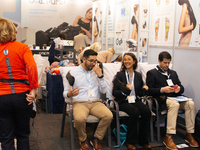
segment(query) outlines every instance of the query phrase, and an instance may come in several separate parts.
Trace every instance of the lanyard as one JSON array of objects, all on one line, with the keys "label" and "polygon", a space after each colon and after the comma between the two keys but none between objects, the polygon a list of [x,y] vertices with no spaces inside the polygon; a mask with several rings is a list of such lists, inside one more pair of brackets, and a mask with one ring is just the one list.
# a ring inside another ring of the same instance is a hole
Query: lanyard
[{"label": "lanyard", "polygon": [[170,73],[169,76],[167,72],[161,72],[158,68],[158,67],[155,68],[163,75],[167,76],[168,79],[170,79]]},{"label": "lanyard", "polygon": [[133,71],[132,76],[132,81],[130,81],[130,77],[128,71],[124,72],[126,73],[126,77],[127,83],[129,83],[133,86],[134,73]]}]

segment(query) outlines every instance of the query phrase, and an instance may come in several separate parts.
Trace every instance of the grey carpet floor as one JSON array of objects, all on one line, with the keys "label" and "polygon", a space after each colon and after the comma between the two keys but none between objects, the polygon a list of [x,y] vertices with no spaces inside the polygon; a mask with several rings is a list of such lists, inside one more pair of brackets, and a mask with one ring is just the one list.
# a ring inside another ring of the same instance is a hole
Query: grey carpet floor
[{"label": "grey carpet floor", "polygon": [[[33,150],[70,150],[70,130],[69,119],[66,115],[66,120],[64,134],[63,138],[60,137],[62,114],[49,114],[43,111],[39,105],[37,108],[37,113],[35,118],[30,121],[31,126],[30,141],[30,149]],[[161,127],[161,140],[160,142],[156,141],[156,133],[154,133],[154,142],[150,143],[154,148],[155,146],[154,150],[159,149],[165,149],[165,148],[162,142],[165,133],[165,129]],[[177,130],[177,135],[174,136],[174,140],[176,144],[185,143],[184,141],[185,131],[179,128]],[[87,127],[88,139],[91,139],[94,129],[94,125],[88,124]],[[78,139],[78,135],[76,130],[74,130],[75,142],[75,150],[79,150],[80,148]],[[107,145],[107,135],[105,135],[105,137],[101,142],[102,145],[104,150],[109,150],[108,146]],[[116,145],[116,140],[113,134],[112,135],[112,146]],[[128,148],[124,145],[121,150],[124,150]],[[137,148],[142,149],[142,147],[136,144]]]}]

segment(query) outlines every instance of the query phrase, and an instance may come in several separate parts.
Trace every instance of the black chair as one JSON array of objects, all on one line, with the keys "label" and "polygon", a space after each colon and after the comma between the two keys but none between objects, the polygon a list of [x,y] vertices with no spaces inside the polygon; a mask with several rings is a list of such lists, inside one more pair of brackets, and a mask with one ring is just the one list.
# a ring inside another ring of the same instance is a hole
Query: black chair
[{"label": "black chair", "polygon": [[[112,109],[112,111],[115,111],[116,122],[117,138],[117,145],[120,145],[120,121],[121,119],[125,119],[129,117],[129,116],[126,112],[122,111],[119,110],[119,106],[117,102],[114,100],[110,100],[115,106],[115,110]],[[139,98],[144,104],[148,104],[149,107],[152,113],[152,110],[152,102],[148,96],[142,96],[144,97],[139,97]],[[153,116],[155,115],[153,112],[151,116],[150,128],[151,142],[155,141],[154,140],[153,127]]]},{"label": "black chair", "polygon": [[[161,115],[164,119],[162,120],[165,121],[165,119],[167,116],[167,110],[164,110],[160,111],[159,109],[159,105],[157,99],[153,98],[152,96],[148,96],[148,98],[146,100],[148,101],[150,110],[153,112],[153,101],[155,104],[155,112],[154,110],[155,114],[152,116],[155,116],[156,120],[155,118],[157,129],[157,141],[160,141],[160,123],[162,123],[162,121],[160,119]],[[185,111],[180,109],[179,108],[178,114],[184,114]],[[151,128],[153,128],[153,124],[154,120],[152,118],[151,124]]]}]

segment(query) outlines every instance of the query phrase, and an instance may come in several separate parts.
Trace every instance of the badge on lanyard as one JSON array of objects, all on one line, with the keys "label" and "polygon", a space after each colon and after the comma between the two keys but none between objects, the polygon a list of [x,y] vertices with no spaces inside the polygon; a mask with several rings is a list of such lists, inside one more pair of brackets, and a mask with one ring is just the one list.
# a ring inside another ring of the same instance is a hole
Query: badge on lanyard
[{"label": "badge on lanyard", "polygon": [[88,92],[88,97],[94,97],[95,95],[95,93],[93,89],[89,89],[87,90]]},{"label": "badge on lanyard", "polygon": [[168,86],[173,86],[174,85],[171,79],[168,79],[167,82]]},{"label": "badge on lanyard", "polygon": [[131,103],[135,103],[135,96],[133,95],[126,97],[128,98],[128,102]]},{"label": "badge on lanyard", "polygon": [[[135,103],[135,98],[136,100],[134,93],[133,92],[129,93],[132,95],[127,96],[128,102],[131,103]],[[133,83],[133,76],[132,74],[132,78],[130,81],[130,76],[129,78],[127,71],[126,74],[127,83],[129,83],[133,86],[134,86]],[[133,88],[133,90],[134,90],[134,89]]]}]

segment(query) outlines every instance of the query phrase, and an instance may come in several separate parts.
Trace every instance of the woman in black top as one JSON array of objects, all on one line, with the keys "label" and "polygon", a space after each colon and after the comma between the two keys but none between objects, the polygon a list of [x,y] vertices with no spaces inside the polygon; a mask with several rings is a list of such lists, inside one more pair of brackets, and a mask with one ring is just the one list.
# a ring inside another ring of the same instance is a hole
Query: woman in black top
[{"label": "woman in black top", "polygon": [[135,39],[133,40],[137,41],[138,35],[138,25],[139,11],[139,5],[137,4],[134,5],[134,10],[135,16],[132,17],[131,23],[133,24],[133,28],[132,35],[131,39]]},{"label": "woman in black top", "polygon": [[[150,133],[150,123],[151,113],[147,105],[144,105],[138,98],[138,96],[142,96],[142,95],[143,88],[148,89],[147,85],[143,86],[142,75],[134,70],[137,68],[137,59],[133,53],[125,53],[122,63],[121,70],[120,72],[117,72],[116,78],[125,84],[126,84],[126,89],[128,90],[122,90],[114,81],[114,84],[112,94],[115,98],[119,105],[119,110],[126,112],[129,116],[128,125],[127,123],[128,130],[127,135],[126,142],[128,149],[136,149],[135,144],[138,140],[138,143],[146,148],[152,148],[149,144],[149,140],[148,140]],[[139,115],[140,117],[139,131],[138,133],[137,127],[138,127],[137,123],[139,122]]]},{"label": "woman in black top", "polygon": [[81,17],[80,15],[77,16],[73,23],[73,25],[74,27],[79,26],[81,27],[81,30],[83,30],[91,41],[92,39],[92,8],[89,8],[86,12],[85,17]]}]

